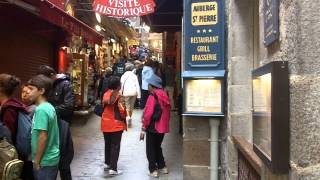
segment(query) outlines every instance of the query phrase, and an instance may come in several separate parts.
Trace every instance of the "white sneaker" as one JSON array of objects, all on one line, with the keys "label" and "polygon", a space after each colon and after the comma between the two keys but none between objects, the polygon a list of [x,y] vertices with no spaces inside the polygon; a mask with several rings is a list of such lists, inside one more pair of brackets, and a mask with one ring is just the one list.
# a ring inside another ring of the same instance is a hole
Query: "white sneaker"
[{"label": "white sneaker", "polygon": [[110,170],[111,168],[111,166],[106,164],[104,164],[104,171]]},{"label": "white sneaker", "polygon": [[122,173],[123,172],[119,170],[115,171],[110,169],[109,171],[109,175],[112,176],[121,175]]},{"label": "white sneaker", "polygon": [[159,178],[159,174],[157,170],[153,171],[153,172],[148,174],[149,176],[155,178]]},{"label": "white sneaker", "polygon": [[168,168],[167,167],[163,167],[165,168],[159,169],[159,171],[160,173],[165,174],[169,174]]}]

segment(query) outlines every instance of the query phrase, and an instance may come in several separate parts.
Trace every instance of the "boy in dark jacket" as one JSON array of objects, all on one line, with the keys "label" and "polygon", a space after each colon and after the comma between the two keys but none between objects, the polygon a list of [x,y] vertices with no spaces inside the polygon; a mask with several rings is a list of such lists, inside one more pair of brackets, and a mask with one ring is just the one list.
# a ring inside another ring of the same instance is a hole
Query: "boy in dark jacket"
[{"label": "boy in dark jacket", "polygon": [[54,106],[59,117],[59,119],[63,119],[69,123],[71,122],[73,116],[73,112],[74,104],[75,100],[71,83],[69,77],[63,74],[56,74],[55,70],[48,66],[43,65],[45,66],[40,66],[38,73],[46,76],[54,80],[53,87],[51,94],[48,99],[50,103]]}]

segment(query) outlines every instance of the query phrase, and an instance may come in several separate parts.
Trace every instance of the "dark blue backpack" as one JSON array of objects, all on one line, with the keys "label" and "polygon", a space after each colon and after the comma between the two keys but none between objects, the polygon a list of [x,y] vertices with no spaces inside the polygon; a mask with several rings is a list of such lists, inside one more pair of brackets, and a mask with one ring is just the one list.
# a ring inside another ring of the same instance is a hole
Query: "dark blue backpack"
[{"label": "dark blue backpack", "polygon": [[31,136],[32,124],[32,120],[30,116],[27,113],[19,111],[18,116],[18,123],[16,139],[16,144],[15,146],[17,150],[18,154],[27,156],[31,154]]}]

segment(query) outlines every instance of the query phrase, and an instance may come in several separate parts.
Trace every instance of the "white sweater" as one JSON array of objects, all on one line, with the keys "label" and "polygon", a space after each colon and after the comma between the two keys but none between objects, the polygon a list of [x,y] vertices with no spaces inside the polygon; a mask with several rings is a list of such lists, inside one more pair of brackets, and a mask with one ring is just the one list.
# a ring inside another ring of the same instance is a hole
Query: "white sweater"
[{"label": "white sweater", "polygon": [[127,71],[122,75],[121,80],[121,92],[123,92],[123,96],[137,96],[137,98],[141,98],[141,95],[140,88],[137,76],[131,71]]}]

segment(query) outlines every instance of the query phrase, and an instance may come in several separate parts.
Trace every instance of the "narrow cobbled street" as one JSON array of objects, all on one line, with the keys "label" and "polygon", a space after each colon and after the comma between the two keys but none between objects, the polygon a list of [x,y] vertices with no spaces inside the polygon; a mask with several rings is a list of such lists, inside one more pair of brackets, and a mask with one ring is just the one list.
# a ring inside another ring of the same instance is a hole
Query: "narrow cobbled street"
[{"label": "narrow cobbled street", "polygon": [[[96,180],[105,179],[128,180],[140,180],[153,179],[148,176],[148,165],[145,150],[145,142],[139,141],[139,137],[141,126],[141,120],[142,110],[135,110],[133,120],[132,127],[128,129],[128,131],[123,133],[121,145],[121,150],[118,165],[119,170],[123,170],[123,174],[116,177],[110,178],[103,168],[104,158],[104,142],[102,134],[100,130],[100,118],[93,114],[88,117],[76,117],[72,126],[72,132],[75,148],[75,156],[72,165],[72,171],[73,179],[78,180]],[[160,175],[159,179],[178,180],[183,180],[182,163],[182,138],[179,133],[178,123],[178,119],[174,112],[172,113],[171,122],[170,133],[165,136],[163,146],[163,150],[167,165],[169,169],[169,175]]]}]

